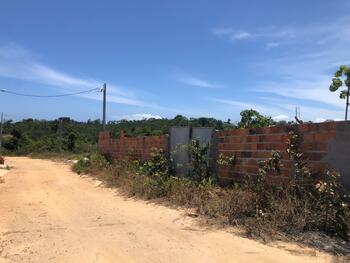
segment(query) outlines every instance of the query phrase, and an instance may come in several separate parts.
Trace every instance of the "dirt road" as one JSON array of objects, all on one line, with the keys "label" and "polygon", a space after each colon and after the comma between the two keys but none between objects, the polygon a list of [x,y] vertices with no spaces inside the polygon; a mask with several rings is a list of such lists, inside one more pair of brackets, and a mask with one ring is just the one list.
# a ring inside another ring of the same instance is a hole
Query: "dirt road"
[{"label": "dirt road", "polygon": [[301,250],[293,245],[286,245],[278,248],[264,245],[255,241],[243,238],[224,231],[206,229],[198,225],[195,220],[185,216],[185,212],[123,197],[117,191],[99,186],[97,181],[85,177],[81,177],[71,172],[69,166],[50,161],[16,157],[7,159],[9,164],[13,167],[5,177],[5,183],[0,184],[0,262],[138,262],[302,262],[329,262],[331,257],[315,251],[313,256],[308,253],[294,253]]}]

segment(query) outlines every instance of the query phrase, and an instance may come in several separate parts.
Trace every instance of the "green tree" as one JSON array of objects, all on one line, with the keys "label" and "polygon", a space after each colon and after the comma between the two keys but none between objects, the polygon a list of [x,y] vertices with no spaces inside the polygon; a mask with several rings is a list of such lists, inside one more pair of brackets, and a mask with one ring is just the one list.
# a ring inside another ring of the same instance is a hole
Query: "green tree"
[{"label": "green tree", "polygon": [[348,111],[349,101],[350,81],[350,67],[349,67],[345,65],[341,65],[337,71],[335,72],[334,77],[331,84],[329,88],[331,92],[335,92],[336,91],[345,84],[346,88],[346,89],[340,91],[340,98],[342,99],[346,99],[345,119],[347,122]]},{"label": "green tree", "polygon": [[254,128],[270,126],[275,125],[275,123],[271,117],[262,115],[258,112],[252,109],[248,109],[250,110],[245,110],[241,111],[240,116],[241,114],[241,120],[238,124],[239,129],[240,128]]},{"label": "green tree", "polygon": [[67,144],[67,148],[69,151],[73,151],[75,147],[77,137],[75,133],[71,132],[68,136]]}]

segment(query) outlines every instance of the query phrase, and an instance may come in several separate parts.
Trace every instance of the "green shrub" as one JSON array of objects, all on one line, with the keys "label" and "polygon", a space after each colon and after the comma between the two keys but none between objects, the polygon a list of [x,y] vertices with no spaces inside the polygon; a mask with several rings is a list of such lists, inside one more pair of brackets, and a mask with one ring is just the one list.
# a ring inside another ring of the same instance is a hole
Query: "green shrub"
[{"label": "green shrub", "polygon": [[349,206],[344,200],[346,196],[343,194],[344,190],[341,186],[338,179],[340,174],[336,172],[332,172],[328,171],[324,178],[316,184],[315,188],[316,205],[317,213],[318,217],[315,223],[317,228],[327,233],[328,234],[338,236],[346,240],[350,239],[349,238],[350,216],[350,211]]},{"label": "green shrub", "polygon": [[234,163],[236,159],[235,155],[224,155],[221,153],[220,153],[217,160],[217,164],[225,166],[230,166],[234,165]]},{"label": "green shrub", "polygon": [[151,154],[151,159],[143,164],[139,166],[139,172],[148,175],[148,176],[159,177],[160,179],[168,177],[172,174],[172,170],[170,166],[170,162],[168,158],[167,158],[163,149],[159,149],[153,148]]},{"label": "green shrub", "polygon": [[136,160],[132,162],[132,169],[134,173],[132,178],[134,182],[131,183],[130,187],[132,194],[139,195],[147,199],[152,198],[156,198],[165,196],[168,191],[169,187],[169,179],[172,173],[169,160],[166,156],[164,150],[153,148],[151,154],[151,160],[142,163]]},{"label": "green shrub", "polygon": [[267,160],[259,161],[259,168],[257,178],[254,184],[251,184],[252,191],[256,192],[256,198],[255,202],[256,210],[256,217],[264,216],[268,208],[271,197],[271,189],[272,189],[270,184],[268,184],[267,178],[270,173],[275,173],[280,174],[280,169],[281,163],[280,161],[281,157],[279,153],[275,151],[272,151],[269,158]]},{"label": "green shrub", "polygon": [[79,174],[93,173],[96,172],[101,171],[105,168],[106,168],[110,165],[108,161],[107,161],[105,157],[97,153],[93,153],[82,157],[73,165],[72,169]]},{"label": "green shrub", "polygon": [[199,183],[206,181],[210,179],[213,180],[213,175],[210,170],[209,157],[209,144],[201,144],[198,139],[193,139],[188,146],[188,149],[190,158],[190,162],[189,164],[190,166],[189,179]]},{"label": "green shrub", "polygon": [[78,172],[76,173],[81,174],[88,173],[90,170],[91,164],[89,159],[87,158],[89,157],[84,157],[80,159],[75,163],[73,165],[73,171]]}]

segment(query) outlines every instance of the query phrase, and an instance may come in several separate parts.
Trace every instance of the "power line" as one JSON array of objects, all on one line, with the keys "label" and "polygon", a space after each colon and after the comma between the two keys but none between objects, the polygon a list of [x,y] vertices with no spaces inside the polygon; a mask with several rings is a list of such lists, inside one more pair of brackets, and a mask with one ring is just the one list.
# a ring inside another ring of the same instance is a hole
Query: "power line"
[{"label": "power line", "polygon": [[87,90],[71,93],[60,94],[54,95],[44,95],[32,94],[20,93],[4,89],[0,89],[0,92],[18,96],[30,97],[43,98],[49,98],[58,97],[71,96],[80,94],[87,93],[94,91],[98,91],[103,92],[103,131],[105,130],[106,124],[106,83],[104,83],[103,88],[95,88]]},{"label": "power line", "polygon": [[46,95],[28,94],[15,92],[4,89],[2,89],[0,90],[1,92],[10,94],[20,96],[29,97],[46,98],[58,97],[71,96],[80,94],[87,93],[94,91],[98,91],[97,90],[101,91],[101,89],[99,88],[93,88],[95,89],[91,89],[77,92],[73,93],[69,93],[53,95]]}]

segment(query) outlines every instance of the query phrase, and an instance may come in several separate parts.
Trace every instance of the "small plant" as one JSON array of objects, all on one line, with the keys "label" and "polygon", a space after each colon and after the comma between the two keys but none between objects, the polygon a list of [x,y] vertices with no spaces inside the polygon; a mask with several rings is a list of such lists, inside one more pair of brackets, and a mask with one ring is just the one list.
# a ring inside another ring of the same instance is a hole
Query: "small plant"
[{"label": "small plant", "polygon": [[277,151],[271,151],[270,156],[267,160],[259,161],[258,181],[264,181],[264,183],[266,179],[266,175],[271,172],[275,172],[279,173],[281,172],[280,169],[282,165],[281,162],[281,157],[279,152]]},{"label": "small plant", "polygon": [[303,139],[297,128],[297,126],[296,126],[289,132],[288,136],[287,145],[287,152],[291,161],[292,161],[291,175],[293,184],[296,185],[303,184],[303,182],[311,176],[311,171],[308,166],[307,164],[307,160],[304,155],[304,154],[300,149]]},{"label": "small plant", "polygon": [[89,159],[87,158],[89,157],[82,157],[84,158],[80,158],[75,164],[74,162],[73,168],[72,166],[73,171],[77,172],[78,174],[87,173],[89,171],[90,167],[91,164]]},{"label": "small plant", "polygon": [[347,197],[342,194],[344,190],[338,180],[341,174],[333,171],[327,171],[325,177],[315,185],[316,190],[317,202],[317,206],[319,213],[319,218],[318,227],[324,231],[329,234],[338,236],[346,240],[350,239],[349,238],[349,227],[350,213],[348,204],[344,201],[344,197]]},{"label": "small plant", "polygon": [[138,176],[137,181],[142,181],[141,185],[137,186],[143,191],[141,191],[145,197],[149,198],[160,197],[164,196],[167,192],[169,187],[169,179],[172,174],[172,170],[170,167],[170,161],[166,156],[164,150],[160,149],[152,149],[151,155],[151,159],[143,164],[137,161],[134,161],[134,166],[136,163],[136,176]]},{"label": "small plant", "polygon": [[105,157],[97,153],[92,153],[81,158],[73,165],[72,169],[79,174],[89,173],[93,171],[100,171],[108,166],[109,166],[109,162],[105,159]]},{"label": "small plant", "polygon": [[289,137],[287,143],[287,152],[292,162],[292,170],[291,168],[292,177],[291,184],[288,190],[287,196],[289,200],[298,205],[302,204],[304,212],[309,211],[307,215],[305,213],[305,228],[315,228],[324,232],[330,235],[339,236],[345,240],[349,240],[349,229],[350,213],[348,205],[344,200],[346,196],[342,194],[344,191],[339,181],[340,174],[333,171],[327,171],[324,177],[315,185],[304,185],[305,179],[310,179],[312,173],[308,166],[308,161],[304,154],[300,149],[303,139],[296,127],[289,132]]},{"label": "small plant", "polygon": [[210,188],[215,186],[216,185],[216,181],[212,178],[214,177],[207,177],[209,178],[205,178],[200,182],[200,186],[204,187],[205,188]]},{"label": "small plant", "polygon": [[269,194],[267,178],[270,173],[276,173],[280,174],[280,167],[282,166],[280,161],[281,159],[280,153],[276,151],[272,151],[269,158],[267,160],[259,161],[259,168],[257,178],[255,183],[253,186],[253,191],[256,192],[256,216],[260,217],[264,215],[264,211],[268,208],[269,204]]},{"label": "small plant", "polygon": [[225,166],[232,166],[234,163],[236,159],[235,155],[232,155],[228,156],[224,155],[221,153],[220,153],[217,160],[217,164]]},{"label": "small plant", "polygon": [[170,167],[170,163],[168,158],[167,158],[163,149],[159,149],[153,148],[151,154],[151,159],[143,164],[142,166],[143,172],[144,172],[148,175],[156,175],[163,177],[168,177],[172,174],[172,170]]},{"label": "small plant", "polygon": [[196,182],[202,182],[203,180],[207,180],[210,178],[212,178],[212,174],[210,170],[209,160],[208,155],[209,148],[209,144],[201,144],[198,139],[192,139],[188,147],[188,149],[190,157],[190,179]]},{"label": "small plant", "polygon": [[282,165],[280,161],[281,159],[279,152],[275,151],[270,152],[270,156],[267,160],[259,161],[259,168],[256,183],[256,187],[257,191],[263,191],[266,186],[267,181],[267,177],[269,173],[276,173],[280,174],[280,168]]}]

